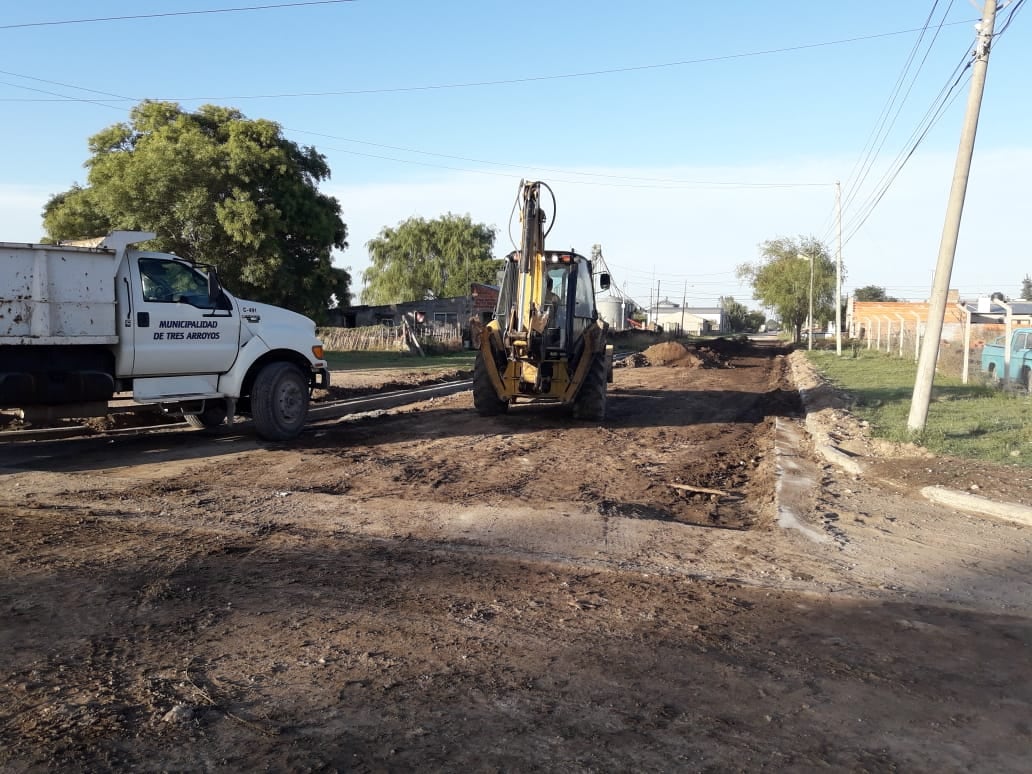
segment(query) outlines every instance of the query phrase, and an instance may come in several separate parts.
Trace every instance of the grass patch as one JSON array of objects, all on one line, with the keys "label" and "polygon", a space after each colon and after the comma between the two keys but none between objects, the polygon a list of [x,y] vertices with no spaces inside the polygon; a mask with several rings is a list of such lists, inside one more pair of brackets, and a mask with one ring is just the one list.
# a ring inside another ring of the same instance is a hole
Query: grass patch
[{"label": "grass patch", "polygon": [[476,352],[464,350],[422,357],[416,354],[401,352],[363,351],[327,352],[325,356],[331,370],[337,371],[358,370],[444,370],[457,369],[472,370]]},{"label": "grass patch", "polygon": [[869,422],[874,437],[901,442],[913,441],[937,453],[986,461],[1032,467],[1032,399],[1026,394],[1008,394],[981,384],[963,384],[956,378],[936,374],[925,430],[913,436],[907,428],[917,368],[913,361],[878,352],[864,351],[856,359],[845,353],[840,359],[835,353],[815,350],[807,353],[811,361],[826,378],[850,397],[853,413]]}]

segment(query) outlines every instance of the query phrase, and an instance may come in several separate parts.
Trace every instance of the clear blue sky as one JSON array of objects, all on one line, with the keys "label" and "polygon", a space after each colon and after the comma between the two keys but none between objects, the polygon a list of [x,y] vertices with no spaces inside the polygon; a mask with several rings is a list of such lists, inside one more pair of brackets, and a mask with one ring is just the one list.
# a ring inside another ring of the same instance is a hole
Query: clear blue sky
[{"label": "clear blue sky", "polygon": [[[88,136],[127,117],[129,108],[143,98],[176,100],[186,109],[213,102],[280,123],[289,138],[325,153],[333,173],[324,190],[340,199],[351,245],[336,261],[352,269],[357,292],[368,261],[364,244],[384,227],[414,215],[432,218],[452,211],[498,227],[497,254],[511,250],[507,225],[519,178],[545,179],[558,195],[558,215],[549,245],[588,251],[599,242],[618,285],[643,302],[658,282],[662,295],[703,307],[728,294],[749,303],[750,291],[735,278],[736,265],[758,260],[758,244],[769,238],[814,234],[834,249],[834,181],[843,182],[846,290],[874,283],[903,298],[924,299],[930,291],[968,88],[967,79],[865,221],[866,204],[878,194],[973,43],[978,11],[966,0],[851,0],[805,3],[569,0],[547,3],[363,0],[220,12],[249,5],[273,5],[259,0],[42,1],[8,6],[0,22],[0,131],[5,152],[0,172],[0,241],[36,241],[42,234],[39,212],[47,197],[85,179]],[[998,291],[1017,296],[1023,275],[1032,273],[1032,229],[1028,189],[1032,177],[1031,16],[1017,1],[999,11],[997,28],[1020,8],[992,52],[961,239],[951,283],[968,299]],[[150,14],[157,17],[55,23]],[[890,109],[886,109],[898,81],[903,85]]]}]

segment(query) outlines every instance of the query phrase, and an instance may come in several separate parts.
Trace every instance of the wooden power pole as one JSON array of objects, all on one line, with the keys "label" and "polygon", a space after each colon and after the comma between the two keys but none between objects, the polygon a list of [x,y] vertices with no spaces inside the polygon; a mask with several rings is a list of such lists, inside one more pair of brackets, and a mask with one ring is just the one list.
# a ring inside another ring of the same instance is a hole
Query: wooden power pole
[{"label": "wooden power pole", "polygon": [[982,20],[977,27],[978,33],[973,64],[971,85],[934,277],[924,342],[921,349],[908,422],[910,432],[921,432],[925,427],[944,320],[951,276],[969,175],[995,20],[997,0],[985,0]]}]

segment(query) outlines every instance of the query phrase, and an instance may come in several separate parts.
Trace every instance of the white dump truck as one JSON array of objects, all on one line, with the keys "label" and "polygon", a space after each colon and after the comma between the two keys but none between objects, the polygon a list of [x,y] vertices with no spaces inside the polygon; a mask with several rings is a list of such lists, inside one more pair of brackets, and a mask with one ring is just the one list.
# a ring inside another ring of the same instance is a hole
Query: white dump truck
[{"label": "white dump truck", "polygon": [[281,308],[236,298],[222,288],[215,269],[168,254],[136,250],[130,246],[154,238],[152,233],[115,231],[94,247],[0,242],[0,409],[17,409],[26,420],[103,416],[116,393],[130,393],[134,403],[152,405],[182,416],[194,427],[214,428],[238,414],[252,417],[257,434],[266,440],[281,441],[296,436],[305,424],[312,387],[329,387],[328,367],[312,319]]}]

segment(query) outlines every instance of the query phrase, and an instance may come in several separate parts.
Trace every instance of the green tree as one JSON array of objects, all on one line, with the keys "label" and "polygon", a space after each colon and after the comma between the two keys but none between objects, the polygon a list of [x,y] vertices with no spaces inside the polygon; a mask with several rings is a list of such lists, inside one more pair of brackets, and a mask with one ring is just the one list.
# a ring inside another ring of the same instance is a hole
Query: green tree
[{"label": "green tree", "polygon": [[719,305],[722,310],[732,332],[741,332],[747,330],[749,311],[746,306],[737,301],[731,296],[721,296],[719,300]]},{"label": "green tree", "polygon": [[854,301],[867,302],[895,302],[900,299],[888,295],[884,287],[873,285],[868,285],[855,290],[853,295]]},{"label": "green tree", "polygon": [[1022,281],[1022,288],[1020,296],[1021,300],[1027,300],[1032,301],[1032,276],[1026,274]]},{"label": "green tree", "polygon": [[755,263],[745,263],[738,266],[736,271],[739,278],[750,282],[753,288],[753,296],[765,306],[774,308],[783,323],[792,327],[795,341],[800,341],[802,325],[806,321],[810,304],[811,270],[812,265],[812,292],[814,325],[821,325],[834,314],[836,267],[825,244],[812,237],[782,238],[764,242],[760,247],[761,260]]},{"label": "green tree", "polygon": [[495,230],[485,225],[473,223],[469,215],[459,216],[450,213],[437,219],[410,218],[393,227],[384,227],[378,236],[367,242],[371,265],[362,275],[366,285],[362,293],[362,302],[370,304],[385,304],[424,299],[468,295],[470,282],[496,283],[500,262],[492,258]]},{"label": "green tree", "polygon": [[158,237],[148,245],[199,262],[214,264],[227,287],[244,297],[291,308],[322,321],[332,301],[348,302],[350,278],[346,271],[332,267],[331,251],[348,247],[338,201],[319,192],[317,185],[331,175],[324,157],[311,147],[302,147],[284,138],[277,123],[248,119],[235,109],[207,105],[190,114],[181,110],[177,103],[145,101],[133,109],[129,121],[108,127],[89,139],[88,184],[55,195],[46,203],[43,214],[47,236],[54,240],[100,235],[114,229],[154,231]]},{"label": "green tree", "polygon": [[762,311],[754,310],[749,312],[746,318],[744,331],[752,333],[759,331],[766,323],[767,319],[765,315]]}]

